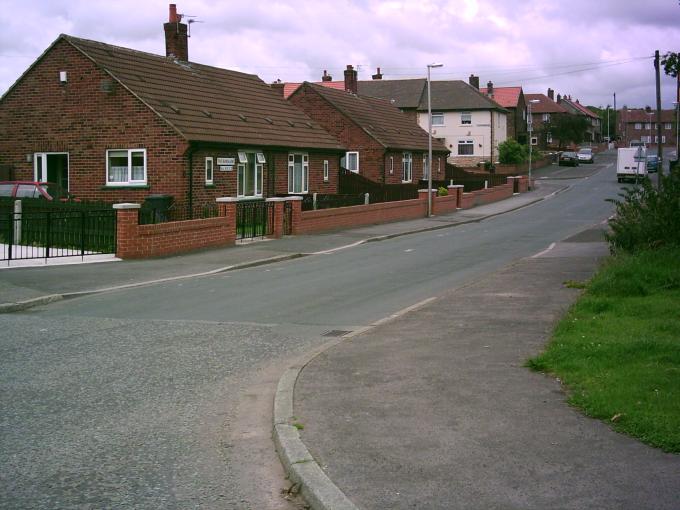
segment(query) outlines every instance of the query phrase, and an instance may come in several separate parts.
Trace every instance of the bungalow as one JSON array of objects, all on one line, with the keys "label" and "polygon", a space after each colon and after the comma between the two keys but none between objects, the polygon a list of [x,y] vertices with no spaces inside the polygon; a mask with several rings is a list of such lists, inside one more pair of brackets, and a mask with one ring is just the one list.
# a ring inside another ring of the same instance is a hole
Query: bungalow
[{"label": "bungalow", "polygon": [[337,193],[339,165],[346,148],[318,124],[256,76],[189,62],[187,28],[171,3],[169,21],[165,23],[166,57],[61,34],[0,99],[0,167],[12,167],[13,178],[57,182],[81,199],[142,202],[149,194],[168,194],[187,206],[212,202],[219,196],[257,197],[316,191],[326,193]]},{"label": "bungalow", "polygon": [[[345,90],[305,82],[294,91],[288,100],[301,109],[337,138],[338,143],[348,148],[341,166],[376,182],[391,184],[416,182],[427,177],[428,133],[406,115],[401,112],[387,100],[356,94],[356,71],[349,66],[345,73]],[[433,140],[433,179],[443,179],[445,175],[445,163],[449,151],[439,140]]]}]

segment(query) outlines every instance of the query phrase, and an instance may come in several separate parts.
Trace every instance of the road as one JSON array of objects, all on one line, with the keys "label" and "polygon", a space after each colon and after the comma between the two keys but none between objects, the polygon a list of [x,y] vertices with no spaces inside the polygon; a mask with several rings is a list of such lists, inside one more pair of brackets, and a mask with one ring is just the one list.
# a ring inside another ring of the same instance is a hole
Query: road
[{"label": "road", "polygon": [[293,506],[278,495],[285,484],[270,441],[271,395],[280,373],[296,358],[327,341],[334,330],[353,330],[501,267],[514,260],[541,251],[551,243],[608,218],[613,208],[604,198],[616,197],[618,190],[612,156],[601,156],[589,178],[565,181],[571,188],[535,205],[477,223],[362,245],[351,249],[246,270],[68,300],[25,313],[0,316],[0,404],[4,410],[0,427],[0,508],[222,508],[287,509]]}]

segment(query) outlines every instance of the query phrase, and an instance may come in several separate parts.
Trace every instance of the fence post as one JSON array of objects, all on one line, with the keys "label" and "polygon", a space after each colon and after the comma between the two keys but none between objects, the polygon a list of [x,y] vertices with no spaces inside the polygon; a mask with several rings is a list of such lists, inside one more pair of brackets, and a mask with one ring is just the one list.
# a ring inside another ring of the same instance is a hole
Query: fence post
[{"label": "fence post", "polygon": [[462,206],[462,196],[464,189],[464,185],[452,185],[448,186],[448,188],[451,193],[455,192],[456,196],[456,208],[461,210]]},{"label": "fence post", "polygon": [[236,206],[238,199],[234,197],[219,197],[215,199],[218,204],[218,211],[219,216],[230,218],[230,221],[233,226],[233,236],[234,242],[237,236],[236,211]]},{"label": "fence post", "polygon": [[113,205],[113,209],[116,210],[116,248],[115,252],[116,256],[123,259],[135,256],[138,252],[139,246],[137,245],[139,224],[139,214],[140,204],[132,203],[119,203]]},{"label": "fence post", "polygon": [[365,193],[364,196],[364,205],[369,205],[370,201],[370,195],[369,193]]},{"label": "fence post", "polygon": [[284,231],[283,225],[284,221],[284,204],[287,198],[281,197],[274,197],[272,198],[267,198],[265,202],[273,202],[274,211],[273,218],[273,223],[272,234],[273,238],[282,238]]},{"label": "fence post", "polygon": [[14,203],[14,220],[13,225],[14,233],[14,241],[17,245],[21,243],[22,229],[22,201],[17,199]]},{"label": "fence post", "polygon": [[284,198],[286,201],[290,201],[292,206],[291,223],[291,235],[297,235],[301,226],[301,218],[302,196],[289,196]]},{"label": "fence post", "polygon": [[317,208],[317,192],[314,192],[313,195],[313,210],[316,210]]}]

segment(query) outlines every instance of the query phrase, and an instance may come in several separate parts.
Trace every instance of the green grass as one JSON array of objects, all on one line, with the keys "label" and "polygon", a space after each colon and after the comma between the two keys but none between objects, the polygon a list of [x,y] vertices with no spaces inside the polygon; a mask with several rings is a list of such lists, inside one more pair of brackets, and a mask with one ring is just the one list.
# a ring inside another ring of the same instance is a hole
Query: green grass
[{"label": "green grass", "polygon": [[612,258],[588,284],[583,295],[557,326],[545,352],[527,362],[527,366],[538,371],[552,373],[561,379],[568,390],[569,402],[589,416],[607,421],[614,429],[638,438],[644,442],[670,452],[680,452],[680,248],[671,248]]}]

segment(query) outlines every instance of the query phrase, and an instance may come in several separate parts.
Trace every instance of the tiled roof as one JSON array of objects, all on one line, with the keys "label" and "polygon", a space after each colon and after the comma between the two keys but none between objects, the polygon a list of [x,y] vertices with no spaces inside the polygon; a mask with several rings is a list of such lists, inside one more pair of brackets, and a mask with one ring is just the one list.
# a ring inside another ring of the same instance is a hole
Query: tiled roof
[{"label": "tiled roof", "polygon": [[596,118],[600,117],[584,106],[579,103],[578,100],[571,100],[563,97],[563,101],[572,106],[576,110],[580,113],[589,117]]},{"label": "tiled roof", "polygon": [[[618,110],[618,116],[621,121],[627,123],[649,123],[651,117],[651,122],[657,122],[657,117],[656,110],[654,109],[651,116],[645,109],[628,109],[626,110]],[[661,122],[668,122],[675,123],[675,110],[661,110]]]},{"label": "tiled roof", "polygon": [[[432,100],[432,110],[487,110],[491,109],[505,111],[499,104],[487,97],[478,90],[467,83],[459,80],[439,80],[431,82]],[[427,102],[426,79],[398,80],[382,80],[362,81],[358,83],[358,94],[393,100],[393,104],[399,108],[415,108],[421,111],[427,110]]]},{"label": "tiled roof", "polygon": [[293,105],[282,99],[278,93],[254,75],[188,62],[181,62],[165,57],[65,35],[59,36],[87,56],[150,107],[189,141],[219,142],[228,144],[308,148],[343,149],[337,140]]},{"label": "tiled roof", "polygon": [[[400,111],[388,100],[378,98],[352,94],[345,91],[306,82],[302,86],[311,88],[336,108],[362,128],[371,136],[385,147],[391,149],[428,150],[428,134],[409,117]],[[433,150],[449,152],[445,145],[437,140],[433,140]]]},{"label": "tiled roof", "polygon": [[[345,85],[344,81],[322,81],[320,82],[315,82],[315,84],[330,88],[333,88],[339,90],[345,90]],[[284,92],[283,96],[286,99],[292,95],[303,83],[285,83],[284,88]]]},{"label": "tiled roof", "polygon": [[527,105],[533,100],[537,100],[540,102],[531,105],[532,114],[535,113],[568,113],[567,109],[549,98],[549,97],[543,94],[525,94],[525,98]]},{"label": "tiled roof", "polygon": [[[505,108],[517,108],[522,89],[521,87],[494,87],[492,99]],[[488,96],[487,89],[484,88],[479,91]]]}]

